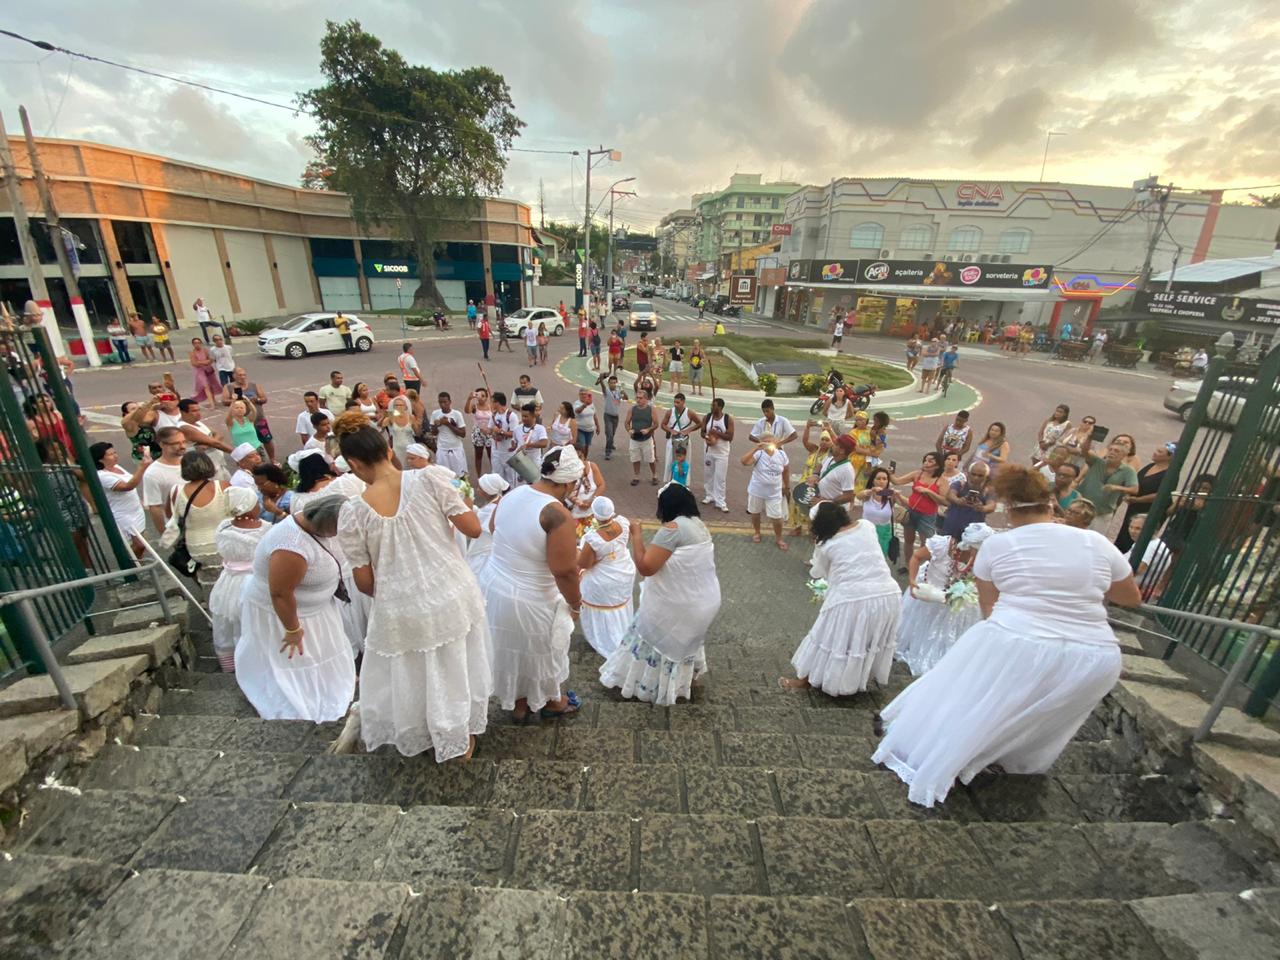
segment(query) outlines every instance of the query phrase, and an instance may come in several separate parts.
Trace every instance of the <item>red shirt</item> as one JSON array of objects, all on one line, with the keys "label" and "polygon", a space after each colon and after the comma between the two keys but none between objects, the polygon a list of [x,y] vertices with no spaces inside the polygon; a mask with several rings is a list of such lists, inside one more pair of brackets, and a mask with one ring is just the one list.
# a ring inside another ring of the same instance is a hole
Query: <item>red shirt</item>
[{"label": "red shirt", "polygon": [[491,328],[486,318],[481,320],[478,330],[478,334],[481,339],[491,339]]},{"label": "red shirt", "polygon": [[939,508],[939,504],[921,491],[930,490],[935,493],[939,492],[940,477],[930,481],[925,481],[923,477],[917,477],[912,484],[912,493],[908,501],[909,508],[921,514],[928,515],[937,515]]}]

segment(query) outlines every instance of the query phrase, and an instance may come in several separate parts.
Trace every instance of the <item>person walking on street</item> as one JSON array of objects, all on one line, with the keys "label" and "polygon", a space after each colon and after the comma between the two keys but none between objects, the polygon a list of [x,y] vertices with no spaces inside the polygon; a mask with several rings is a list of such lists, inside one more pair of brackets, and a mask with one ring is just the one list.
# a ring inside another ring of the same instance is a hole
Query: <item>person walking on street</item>
[{"label": "person walking on street", "polygon": [[690,435],[699,431],[701,420],[695,413],[687,408],[685,394],[676,392],[673,399],[673,406],[666,411],[662,419],[661,428],[665,436],[665,446],[663,464],[663,484],[672,480],[672,465],[674,444],[682,441],[687,445],[687,439]]},{"label": "person walking on street", "polygon": [[592,391],[585,388],[579,391],[578,402],[573,406],[576,430],[575,446],[584,462],[587,460],[593,439],[599,433],[600,425],[597,415]]},{"label": "person walking on street", "polygon": [[509,352],[513,352],[509,340],[509,335],[507,326],[503,320],[497,318],[496,323],[499,341],[497,351],[500,352],[505,348]]},{"label": "person walking on street", "polygon": [[585,310],[579,310],[578,319],[579,358],[584,358],[588,356],[588,324]]},{"label": "person walking on street", "polygon": [[213,360],[219,383],[219,390],[231,380],[236,366],[232,347],[226,342],[221,332],[213,334],[213,345],[208,348]]},{"label": "person walking on street", "polygon": [[1096,362],[1103,352],[1108,340],[1108,335],[1106,329],[1100,329],[1094,336],[1093,341],[1088,351],[1087,358],[1087,362],[1091,364]]},{"label": "person walking on street", "polygon": [[469,326],[473,329],[477,327],[478,315],[478,310],[473,300],[468,300],[466,311],[467,319]]},{"label": "person walking on street", "polygon": [[838,355],[842,352],[842,341],[845,329],[845,317],[842,311],[837,311],[835,315],[833,325],[831,346]]},{"label": "person walking on street", "polygon": [[193,396],[198,403],[207,396],[210,408],[214,409],[217,405],[217,398],[223,386],[219,382],[213,360],[204,341],[198,338],[191,338],[192,347],[189,353],[189,362],[192,368],[194,379]]},{"label": "person walking on street", "polygon": [[610,460],[615,447],[615,436],[621,415],[621,403],[628,399],[627,394],[620,388],[617,376],[611,372],[602,390],[604,414],[605,452],[605,459]]},{"label": "person walking on street", "polygon": [[[492,331],[487,317],[480,319],[478,327],[478,334],[482,348],[482,359],[486,361],[489,360],[489,353]],[[477,325],[473,316],[469,319],[473,327]]]},{"label": "person walking on street", "polygon": [[422,392],[422,379],[420,366],[413,354],[413,344],[405,341],[402,345],[402,352],[399,356],[397,361],[401,376],[401,381],[406,391],[411,390]]},{"label": "person walking on street", "polygon": [[[334,319],[334,326],[341,338],[343,342],[345,350],[348,354],[353,353],[355,349],[350,327],[350,322],[341,311],[338,311]],[[343,411],[335,411],[339,414]]]}]

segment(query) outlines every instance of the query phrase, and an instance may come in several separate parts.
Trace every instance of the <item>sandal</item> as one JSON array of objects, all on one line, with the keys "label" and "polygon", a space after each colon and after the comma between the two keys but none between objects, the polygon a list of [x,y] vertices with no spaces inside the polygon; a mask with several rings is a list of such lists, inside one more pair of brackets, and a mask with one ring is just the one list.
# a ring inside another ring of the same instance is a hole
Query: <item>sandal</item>
[{"label": "sandal", "polygon": [[761,535],[757,534],[753,534],[751,539],[754,544],[759,544],[763,541]]},{"label": "sandal", "polygon": [[655,486],[659,484],[658,478],[652,476],[651,481],[651,485],[655,485]]},{"label": "sandal", "polygon": [[639,485],[640,481],[638,478],[635,478],[631,480],[631,486],[635,486]]},{"label": "sandal", "polygon": [[581,705],[581,700],[575,692],[567,690],[565,695],[567,702],[565,707],[560,710],[551,710],[544,706],[540,709],[539,714],[542,718],[551,719],[569,716],[577,712]]},{"label": "sandal", "polygon": [[510,715],[510,719],[514,725],[527,725],[534,718],[535,714],[533,710],[528,710],[522,716],[512,711]]}]

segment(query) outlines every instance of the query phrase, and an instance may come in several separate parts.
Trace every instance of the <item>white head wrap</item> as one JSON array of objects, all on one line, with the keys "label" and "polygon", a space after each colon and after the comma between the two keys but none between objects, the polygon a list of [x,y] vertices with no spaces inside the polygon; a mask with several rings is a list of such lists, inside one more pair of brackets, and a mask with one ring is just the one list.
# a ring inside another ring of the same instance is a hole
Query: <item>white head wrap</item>
[{"label": "white head wrap", "polygon": [[977,548],[988,538],[996,532],[992,527],[985,523],[971,523],[965,528],[958,545],[963,549]]},{"label": "white head wrap", "polygon": [[247,442],[240,444],[231,451],[230,457],[234,462],[238,463],[247,456],[257,451],[257,448]]},{"label": "white head wrap", "polygon": [[246,487],[228,486],[225,491],[228,507],[233,516],[242,516],[250,512],[259,502],[257,492]]},{"label": "white head wrap", "polygon": [[340,455],[334,461],[333,465],[336,471],[341,474],[346,474],[351,472],[350,467],[345,458]]},{"label": "white head wrap", "polygon": [[820,506],[822,501],[820,501],[812,506],[809,512],[809,517],[810,521],[816,520],[818,512]]},{"label": "white head wrap", "polygon": [[611,519],[615,516],[615,506],[613,502],[610,498],[603,496],[598,496],[592,502],[592,511],[595,518],[600,521],[607,521]]},{"label": "white head wrap", "polygon": [[574,447],[567,445],[561,447],[553,448],[553,451],[548,451],[548,455],[555,450],[560,450],[559,460],[555,468],[549,475],[545,475],[545,479],[558,484],[568,484],[573,483],[581,479],[583,471],[581,461]]},{"label": "white head wrap", "polygon": [[412,408],[409,398],[403,395],[399,395],[391,399],[388,407],[393,408],[399,404],[403,405],[405,413],[411,413]]},{"label": "white head wrap", "polygon": [[496,496],[508,490],[510,485],[506,480],[496,473],[489,473],[481,476],[478,481],[480,489],[491,496]]},{"label": "white head wrap", "polygon": [[414,442],[410,444],[405,448],[406,456],[414,456],[429,460],[431,460],[430,450],[423,444]]},{"label": "white head wrap", "polygon": [[296,473],[298,473],[301,462],[308,457],[313,456],[324,456],[322,451],[314,447],[307,449],[303,449],[295,452],[287,458],[287,462],[290,468]]}]

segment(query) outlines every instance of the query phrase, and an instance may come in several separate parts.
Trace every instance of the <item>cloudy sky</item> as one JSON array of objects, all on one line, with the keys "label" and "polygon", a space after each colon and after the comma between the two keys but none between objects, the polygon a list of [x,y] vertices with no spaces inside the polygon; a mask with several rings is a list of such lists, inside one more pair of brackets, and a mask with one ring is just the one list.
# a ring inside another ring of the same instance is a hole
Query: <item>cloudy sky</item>
[{"label": "cloudy sky", "polygon": [[[734,170],[817,184],[833,177],[887,175],[1037,179],[1047,130],[1062,132],[1053,142],[1046,178],[1122,185],[1153,172],[1186,187],[1280,184],[1280,25],[1272,0],[1070,0],[678,0],[231,0],[189,5],[166,0],[65,0],[56,4],[29,3],[0,15],[0,27],[65,47],[280,102],[319,82],[318,45],[326,20],[352,17],[412,61],[443,69],[484,63],[504,73],[526,128],[518,147],[564,152],[602,144],[622,150],[623,162],[596,169],[595,183],[635,175],[638,196],[619,207],[628,226],[645,230],[695,192],[722,186]],[[38,134],[94,140],[187,159],[283,182],[295,183],[308,158],[308,118],[41,50],[0,37],[0,105],[10,132],[17,130],[16,103],[26,103]],[[535,204],[543,183],[548,220],[582,216],[582,163],[563,153],[513,153],[504,194]]]}]

